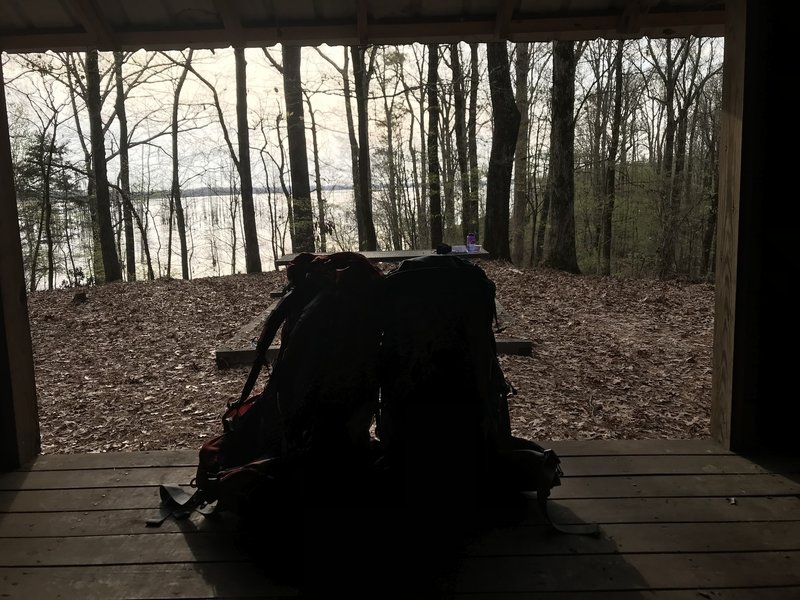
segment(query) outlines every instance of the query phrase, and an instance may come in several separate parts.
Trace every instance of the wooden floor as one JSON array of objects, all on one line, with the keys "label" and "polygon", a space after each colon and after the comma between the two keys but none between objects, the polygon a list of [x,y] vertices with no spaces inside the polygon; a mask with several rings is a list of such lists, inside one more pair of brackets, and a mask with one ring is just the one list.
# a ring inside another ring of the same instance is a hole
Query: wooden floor
[{"label": "wooden floor", "polygon": [[[565,441],[551,444],[561,454],[566,477],[553,494],[553,516],[565,522],[598,522],[603,533],[598,537],[560,536],[543,527],[534,510],[521,526],[495,530],[468,548],[455,578],[456,597],[480,599],[587,598],[597,599],[662,598],[800,599],[800,460],[784,458],[750,460],[729,453],[705,441]],[[158,483],[189,482],[197,457],[193,451],[42,456],[26,469],[0,475],[0,598],[271,598],[297,595],[295,589],[273,583],[258,571],[235,545],[225,522],[213,522],[196,515],[184,522],[167,521],[160,529],[145,528],[145,519],[156,512]]]}]

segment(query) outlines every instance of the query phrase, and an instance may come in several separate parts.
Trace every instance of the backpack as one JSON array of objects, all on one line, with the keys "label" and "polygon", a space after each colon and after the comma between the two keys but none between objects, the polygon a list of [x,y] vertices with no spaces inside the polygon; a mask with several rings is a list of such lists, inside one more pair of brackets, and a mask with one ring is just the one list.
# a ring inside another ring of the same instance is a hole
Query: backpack
[{"label": "backpack", "polygon": [[[257,530],[287,526],[286,538],[297,518],[281,518],[302,506],[318,490],[337,490],[327,501],[341,506],[404,510],[394,533],[405,534],[404,523],[442,526],[443,537],[499,516],[508,519],[510,505],[520,519],[526,503],[522,492],[535,491],[544,517],[558,530],[573,533],[595,533],[593,526],[562,526],[549,521],[546,502],[552,488],[560,484],[561,468],[556,452],[511,434],[508,401],[510,390],[497,356],[492,323],[496,321],[495,286],[479,266],[455,256],[431,255],[406,260],[386,276],[358,253],[336,253],[328,256],[298,255],[287,269],[287,290],[266,321],[257,345],[257,356],[239,400],[230,405],[223,416],[223,432],[201,446],[193,495],[175,486],[161,486],[162,510],[148,525],[157,526],[170,515],[185,517],[194,509],[207,514],[226,508],[255,521],[267,512],[275,518]],[[251,395],[269,345],[282,326],[280,349],[264,391]],[[381,512],[383,534],[391,536]]]},{"label": "backpack", "polygon": [[384,277],[382,306],[381,390],[376,429],[391,496],[412,509],[416,519],[439,525],[450,520],[448,534],[469,533],[470,527],[521,520],[527,502],[523,492],[535,492],[544,518],[558,531],[573,533],[595,533],[595,526],[562,526],[550,520],[546,504],[552,488],[559,485],[562,472],[557,453],[534,442],[513,436],[511,432],[508,398],[513,389],[504,376],[496,351],[493,323],[497,322],[494,284],[477,264],[456,256],[435,254],[406,260]]},{"label": "backpack", "polygon": [[[259,500],[263,495],[286,496],[286,503],[296,502],[304,486],[329,484],[334,471],[339,485],[345,476],[360,481],[361,471],[369,466],[373,449],[370,430],[378,399],[377,363],[380,339],[378,298],[382,276],[380,271],[360,254],[344,252],[321,256],[305,253],[299,254],[287,268],[288,286],[266,320],[255,349],[257,355],[239,399],[228,406],[222,417],[222,433],[205,442],[200,449],[196,475],[192,482],[195,492],[190,495],[178,486],[164,485],[159,488],[163,506],[158,516],[148,520],[149,526],[158,526],[170,515],[183,519],[194,509],[208,515],[226,509],[251,518],[262,510]],[[267,350],[280,329],[280,347],[264,391],[251,395],[266,359]]]}]

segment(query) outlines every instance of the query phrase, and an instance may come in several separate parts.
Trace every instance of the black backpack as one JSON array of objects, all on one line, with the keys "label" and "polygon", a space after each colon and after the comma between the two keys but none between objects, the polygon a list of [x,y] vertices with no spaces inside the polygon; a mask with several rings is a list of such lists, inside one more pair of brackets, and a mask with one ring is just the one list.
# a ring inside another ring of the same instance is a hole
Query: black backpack
[{"label": "black backpack", "polygon": [[[162,512],[147,523],[156,526],[171,514],[184,518],[193,509],[207,514],[225,508],[236,512],[259,533],[270,527],[286,527],[284,539],[293,538],[291,529],[303,515],[285,516],[319,497],[319,490],[336,490],[321,500],[329,506],[378,508],[379,527],[388,535],[384,509],[395,509],[395,533],[405,536],[404,523],[445,523],[448,534],[492,514],[508,515],[509,503],[523,510],[521,491],[535,491],[545,516],[550,489],[560,483],[561,470],[557,454],[533,442],[511,436],[507,397],[510,389],[498,361],[492,324],[495,319],[495,287],[481,268],[457,256],[433,255],[407,260],[385,277],[359,253],[336,253],[328,256],[300,255],[287,268],[287,291],[267,320],[257,345],[257,356],[239,400],[229,406],[223,417],[223,433],[202,445],[193,495],[175,486],[161,486]],[[281,346],[264,391],[251,395],[269,346],[281,326]],[[554,527],[583,534],[580,527]]]},{"label": "black backpack", "polygon": [[[286,269],[288,282],[284,294],[266,320],[256,347],[257,355],[239,399],[229,405],[222,418],[223,432],[201,445],[193,495],[176,486],[161,485],[162,511],[147,524],[157,526],[171,515],[184,519],[193,509],[208,514],[227,509],[245,517],[251,524],[265,510],[264,497],[283,497],[287,505],[302,502],[305,489],[365,480],[362,473],[372,465],[374,448],[370,432],[377,406],[379,385],[377,369],[380,339],[379,300],[382,273],[359,253],[340,252],[320,257],[307,253],[299,254]],[[252,394],[270,346],[280,329],[280,348],[263,392]]]},{"label": "black backpack", "polygon": [[468,531],[471,527],[522,519],[526,501],[522,492],[536,492],[542,515],[558,530],[571,533],[595,533],[595,526],[563,526],[550,522],[546,502],[552,488],[559,485],[562,472],[557,453],[534,442],[511,435],[508,397],[512,389],[504,376],[497,354],[493,326],[497,321],[494,284],[478,265],[456,256],[434,254],[404,261],[386,276],[383,286],[381,365],[381,394],[376,430],[392,497],[408,506],[419,521],[428,513],[433,524],[451,520],[452,527]]}]

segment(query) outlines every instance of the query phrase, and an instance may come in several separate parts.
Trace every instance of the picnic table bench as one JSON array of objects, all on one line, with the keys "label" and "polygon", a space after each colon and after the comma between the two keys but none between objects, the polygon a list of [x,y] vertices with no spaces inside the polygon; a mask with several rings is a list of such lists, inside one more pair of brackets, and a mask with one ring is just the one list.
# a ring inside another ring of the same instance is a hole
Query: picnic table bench
[{"label": "picnic table bench", "polygon": [[[435,254],[435,250],[425,249],[416,249],[412,250],[390,251],[363,251],[359,252],[372,262],[400,262],[406,259]],[[467,253],[465,246],[453,246],[453,251],[449,254],[470,259],[490,258],[491,256],[489,252],[482,248]],[[295,253],[287,254],[275,259],[275,264],[276,268],[288,265],[299,254]]]}]

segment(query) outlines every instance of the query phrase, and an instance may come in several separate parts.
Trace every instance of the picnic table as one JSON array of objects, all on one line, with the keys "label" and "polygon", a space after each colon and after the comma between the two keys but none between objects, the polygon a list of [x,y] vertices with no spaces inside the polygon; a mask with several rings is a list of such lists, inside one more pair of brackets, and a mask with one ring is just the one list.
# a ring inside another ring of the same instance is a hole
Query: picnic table
[{"label": "picnic table", "polygon": [[[434,254],[436,250],[426,249],[416,250],[386,251],[363,251],[359,252],[372,262],[399,262],[407,259]],[[453,251],[449,254],[470,259],[490,258],[490,253],[482,248],[467,253],[465,246],[453,246]],[[275,268],[288,265],[299,254],[295,253],[287,254],[275,259]],[[316,253],[319,254],[327,254],[325,253]]]},{"label": "picnic table", "polygon": [[[240,329],[234,336],[214,352],[217,366],[222,369],[252,364],[256,357],[255,344],[265,321],[278,303],[276,301],[263,313]],[[498,354],[504,354],[530,356],[532,352],[532,342],[527,339],[498,335],[495,340]],[[406,250],[402,251],[360,251],[369,260],[375,262],[399,262],[405,259],[434,254],[434,250]],[[451,255],[472,259],[489,258],[490,253],[482,249],[471,252],[461,251],[462,247],[454,246],[455,251]],[[499,329],[503,329],[510,324],[511,318],[496,300],[496,307]],[[287,266],[297,254],[287,254],[276,260],[276,266]],[[277,356],[279,345],[276,341],[268,350],[267,357],[270,361]],[[270,296],[274,299],[280,298],[285,292],[285,288],[279,288],[270,292]]]}]

